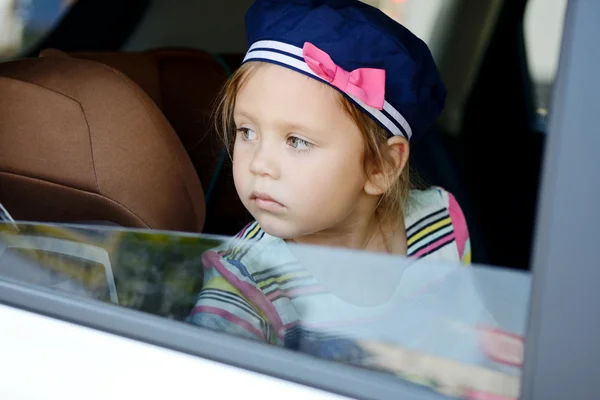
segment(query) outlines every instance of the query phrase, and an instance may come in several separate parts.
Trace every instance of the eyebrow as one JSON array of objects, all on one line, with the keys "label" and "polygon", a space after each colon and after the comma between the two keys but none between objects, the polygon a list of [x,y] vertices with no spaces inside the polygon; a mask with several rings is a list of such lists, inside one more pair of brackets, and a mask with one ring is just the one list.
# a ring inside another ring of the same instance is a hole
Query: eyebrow
[{"label": "eyebrow", "polygon": [[234,109],[233,115],[234,117],[238,115],[241,116],[245,117],[252,120],[253,118],[252,114],[242,110],[243,111],[235,111]]}]

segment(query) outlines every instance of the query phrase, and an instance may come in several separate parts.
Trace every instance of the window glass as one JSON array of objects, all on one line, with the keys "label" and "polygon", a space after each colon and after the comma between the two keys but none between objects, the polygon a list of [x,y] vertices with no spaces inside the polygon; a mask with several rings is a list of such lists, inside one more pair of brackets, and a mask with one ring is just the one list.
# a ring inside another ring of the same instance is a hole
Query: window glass
[{"label": "window glass", "polygon": [[534,84],[536,108],[538,116],[542,121],[547,116],[551,98],[551,91],[557,71],[567,0],[529,0],[525,16],[524,29],[527,56],[530,73]]},{"label": "window glass", "polygon": [[25,52],[48,34],[58,23],[64,14],[77,0],[0,0],[0,60],[4,60],[14,58]]},{"label": "window glass", "polygon": [[[211,329],[224,329],[228,333],[285,347],[290,350],[380,371],[452,396],[461,397],[473,392],[512,398],[518,395],[519,382],[530,280],[529,275],[506,270],[464,266],[458,264],[312,246],[284,245],[267,241],[237,240],[212,236],[93,227],[76,227],[36,224],[0,224],[0,279],[12,279],[42,288],[110,303]],[[261,271],[238,268],[236,277],[226,276],[218,262],[213,262],[216,255],[226,255],[231,265],[237,265],[235,259],[253,253],[261,266]],[[236,331],[212,324],[210,315],[217,315],[234,324],[244,320]],[[278,319],[265,299],[281,311],[297,314],[297,321]],[[243,282],[241,293],[231,289],[225,281]],[[260,287],[265,297],[260,297],[254,287]],[[282,296],[293,301],[277,303]],[[204,319],[194,319],[204,312]]]}]

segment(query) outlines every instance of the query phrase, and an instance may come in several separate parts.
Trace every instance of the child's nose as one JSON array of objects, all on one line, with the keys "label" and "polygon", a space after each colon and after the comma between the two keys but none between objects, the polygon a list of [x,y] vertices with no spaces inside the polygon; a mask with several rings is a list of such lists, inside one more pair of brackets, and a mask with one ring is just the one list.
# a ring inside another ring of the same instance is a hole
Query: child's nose
[{"label": "child's nose", "polygon": [[258,146],[256,146],[254,154],[250,164],[250,170],[254,175],[261,176],[268,176],[276,180],[279,176],[279,171],[277,157],[277,150],[273,144],[266,141],[261,141]]}]

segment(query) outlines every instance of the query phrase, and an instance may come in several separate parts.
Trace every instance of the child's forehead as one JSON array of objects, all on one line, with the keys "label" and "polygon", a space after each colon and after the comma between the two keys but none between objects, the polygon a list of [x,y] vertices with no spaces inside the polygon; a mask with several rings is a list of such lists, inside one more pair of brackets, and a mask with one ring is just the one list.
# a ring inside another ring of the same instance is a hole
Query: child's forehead
[{"label": "child's forehead", "polygon": [[266,64],[254,71],[240,88],[236,97],[234,115],[237,119],[244,118],[251,120],[250,122],[295,128],[316,133],[343,130],[352,130],[356,129],[354,122],[345,111],[340,100],[340,95],[331,87],[290,69],[271,64]]},{"label": "child's forehead", "polygon": [[307,76],[287,68],[272,64],[264,63],[258,66],[239,89],[236,96],[236,110],[241,109],[267,107],[278,109],[286,109],[291,113],[306,110],[320,113],[343,113],[343,109],[339,100],[339,95],[333,88]]},{"label": "child's forehead", "polygon": [[253,63],[253,67],[244,83],[239,89],[238,94],[247,86],[252,86],[254,90],[263,86],[272,86],[277,87],[281,90],[288,88],[293,89],[302,88],[308,93],[317,96],[328,96],[334,99],[336,92],[333,88],[317,80],[295,70],[271,63],[258,61]]}]

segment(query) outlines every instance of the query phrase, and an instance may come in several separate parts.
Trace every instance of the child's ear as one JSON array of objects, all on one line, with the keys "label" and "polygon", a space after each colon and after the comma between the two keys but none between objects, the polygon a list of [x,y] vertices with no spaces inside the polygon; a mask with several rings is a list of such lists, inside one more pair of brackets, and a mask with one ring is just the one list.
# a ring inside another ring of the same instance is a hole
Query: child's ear
[{"label": "child's ear", "polygon": [[381,195],[387,191],[399,178],[409,159],[409,143],[404,137],[398,136],[394,136],[388,139],[384,149],[382,149],[386,158],[383,170],[374,170],[368,178],[364,188],[365,192],[371,195]]}]

